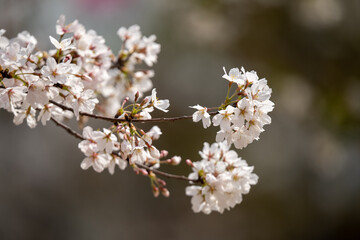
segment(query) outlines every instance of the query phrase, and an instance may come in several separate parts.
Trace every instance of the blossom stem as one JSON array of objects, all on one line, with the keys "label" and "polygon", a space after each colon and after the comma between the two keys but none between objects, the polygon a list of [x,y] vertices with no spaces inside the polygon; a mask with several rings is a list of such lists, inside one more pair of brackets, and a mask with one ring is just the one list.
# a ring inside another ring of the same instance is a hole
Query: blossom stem
[{"label": "blossom stem", "polygon": [[58,121],[54,118],[51,118],[51,119],[54,123],[62,128],[68,132],[68,133],[81,140],[85,140],[85,138],[83,136],[76,132],[66,125]]},{"label": "blossom stem", "polygon": [[168,178],[172,178],[182,180],[189,182],[201,182],[201,180],[199,179],[191,179],[181,175],[177,175],[171,174],[154,169],[152,169],[149,167],[145,165],[139,164],[135,164],[139,167],[145,169],[150,172],[150,171],[154,173]]},{"label": "blossom stem", "polygon": [[[162,118],[142,119],[131,119],[131,122],[137,122],[141,123],[152,122],[171,122],[179,120],[192,119],[192,116],[178,116],[180,117]],[[128,120],[124,119],[115,118],[107,117],[99,115],[82,112],[79,112],[80,115],[87,116],[95,119],[99,119],[116,123],[117,122],[129,122]],[[71,108],[56,102],[52,100],[50,100],[50,102],[59,107],[65,110],[73,111],[73,109]],[[217,110],[216,112],[209,112],[210,115],[215,115],[217,114]]]}]

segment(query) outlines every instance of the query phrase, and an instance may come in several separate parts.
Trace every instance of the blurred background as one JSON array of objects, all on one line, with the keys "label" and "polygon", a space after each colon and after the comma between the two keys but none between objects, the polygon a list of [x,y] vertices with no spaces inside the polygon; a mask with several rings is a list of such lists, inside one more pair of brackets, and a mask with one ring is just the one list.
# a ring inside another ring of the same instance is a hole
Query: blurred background
[{"label": "blurred background", "polygon": [[[0,239],[255,239],[360,239],[360,2],[356,0],[189,0],[176,1],[156,0],[67,0],[60,1],[28,0],[18,1],[0,0],[3,9],[0,18],[0,28],[7,29],[6,36],[12,39],[19,31],[27,30],[37,38],[41,49],[49,49],[48,35],[55,36],[55,24],[60,14],[65,14],[68,22],[77,19],[88,29],[94,29],[107,40],[108,44],[116,54],[121,44],[116,32],[120,26],[140,25],[145,35],[155,34],[162,48],[155,70],[154,84],[161,99],[169,98],[171,105],[170,111],[166,116],[190,115],[194,111],[187,107],[196,104],[216,107],[226,96],[227,82],[222,77],[222,67],[230,68],[244,66],[246,70],[256,70],[260,77],[266,77],[273,92],[271,100],[275,102],[275,110],[270,115],[274,123],[265,127],[260,139],[237,153],[253,165],[260,179],[240,205],[222,215],[214,212],[210,216],[192,213],[190,198],[184,195],[185,182],[167,180],[171,198],[153,198],[148,179],[134,174],[129,168],[112,176],[106,172],[99,174],[92,170],[82,171],[79,164],[84,157],[77,147],[78,141],[50,122],[46,127],[29,128],[24,124],[16,127],[12,122],[12,115],[3,110],[0,113]],[[202,129],[201,123],[184,122],[158,124],[164,133],[156,145],[160,149],[167,149],[171,155],[180,155],[185,159],[200,160],[198,153],[205,141],[214,142],[217,128]],[[183,162],[179,168],[164,168],[169,172],[188,175],[189,171]],[[90,122],[95,127],[105,126],[103,122]]]}]

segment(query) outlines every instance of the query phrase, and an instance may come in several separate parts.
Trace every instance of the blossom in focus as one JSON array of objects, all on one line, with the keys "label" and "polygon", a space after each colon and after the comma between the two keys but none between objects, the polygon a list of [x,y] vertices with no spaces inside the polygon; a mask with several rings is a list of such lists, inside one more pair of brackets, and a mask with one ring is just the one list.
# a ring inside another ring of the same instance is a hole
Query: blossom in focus
[{"label": "blossom in focus", "polygon": [[193,117],[193,121],[196,122],[200,122],[198,121],[202,120],[203,126],[205,128],[209,127],[211,124],[210,116],[208,112],[206,107],[203,107],[199,105],[194,105],[196,106],[190,106],[190,108],[193,108],[199,110],[192,115]]},{"label": "blossom in focus", "polygon": [[257,175],[253,173],[253,167],[248,166],[245,160],[240,158],[235,151],[229,149],[230,145],[226,142],[212,143],[211,145],[205,142],[203,150],[199,153],[204,158],[200,161],[193,163],[193,171],[189,176],[192,180],[201,179],[203,185],[199,186],[194,185],[186,187],[186,195],[192,197],[191,201],[193,212],[202,212],[206,214],[216,211],[223,213],[226,208],[228,210],[237,204],[241,203],[243,194],[247,194],[250,190],[251,186],[257,183],[258,179]]},{"label": "blossom in focus", "polygon": [[242,85],[246,82],[245,81],[242,76],[238,68],[232,68],[229,72],[229,74],[227,74],[225,67],[223,67],[224,73],[224,74],[225,75],[221,76],[230,82],[233,82],[239,84],[237,85]]},{"label": "blossom in focus", "polygon": [[227,106],[225,110],[220,110],[218,114],[214,116],[212,121],[213,121],[214,126],[218,126],[220,125],[221,130],[225,131],[230,129],[230,124],[233,117],[233,115],[235,108],[229,105],[230,106]]},{"label": "blossom in focus", "polygon": [[156,95],[157,93],[155,88],[152,90],[151,101],[154,107],[164,112],[168,112],[167,108],[168,108],[170,104],[169,105],[169,100],[165,99],[167,100],[159,100]]}]

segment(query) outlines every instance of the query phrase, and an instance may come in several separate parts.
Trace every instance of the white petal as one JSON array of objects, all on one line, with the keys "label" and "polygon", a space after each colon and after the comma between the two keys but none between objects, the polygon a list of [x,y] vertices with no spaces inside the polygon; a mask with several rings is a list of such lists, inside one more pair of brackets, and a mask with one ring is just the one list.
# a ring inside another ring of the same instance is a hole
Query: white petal
[{"label": "white petal", "polygon": [[92,160],[91,158],[85,158],[81,163],[81,168],[84,170],[88,169],[91,165],[92,166],[93,161]]}]

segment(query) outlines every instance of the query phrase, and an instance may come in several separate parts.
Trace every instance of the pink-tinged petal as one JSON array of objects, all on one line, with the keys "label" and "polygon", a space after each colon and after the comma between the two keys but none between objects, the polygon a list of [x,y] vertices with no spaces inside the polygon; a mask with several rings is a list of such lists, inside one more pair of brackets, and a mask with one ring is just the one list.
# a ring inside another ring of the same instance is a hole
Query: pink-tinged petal
[{"label": "pink-tinged petal", "polygon": [[88,168],[92,166],[93,162],[91,158],[85,158],[81,163],[81,165],[80,165],[83,170],[87,170]]},{"label": "pink-tinged petal", "polygon": [[107,142],[105,148],[105,152],[110,153],[113,151],[113,143],[110,141],[111,142]]},{"label": "pink-tinged petal", "polygon": [[201,120],[202,118],[202,114],[198,111],[196,111],[192,116],[194,122],[197,122]]},{"label": "pink-tinged petal", "polygon": [[108,166],[108,170],[111,175],[113,175],[115,171],[115,165],[116,165],[114,160],[110,161],[110,162]]},{"label": "pink-tinged petal", "polygon": [[202,120],[203,126],[204,128],[208,128],[211,124],[211,122],[210,117],[206,118],[204,117]]},{"label": "pink-tinged petal", "polygon": [[215,127],[216,126],[220,125],[220,124],[223,118],[221,114],[218,114],[214,116],[212,120],[212,121]]},{"label": "pink-tinged petal", "polygon": [[100,173],[101,172],[104,170],[104,165],[103,165],[97,160],[96,159],[93,163],[93,168],[95,171]]},{"label": "pink-tinged petal", "polygon": [[127,161],[123,160],[124,159],[119,159],[119,163],[118,164],[120,169],[123,170],[127,167]]},{"label": "pink-tinged petal", "polygon": [[91,128],[93,127],[87,126],[83,129],[83,137],[87,139],[91,139],[92,137],[93,129]]}]

